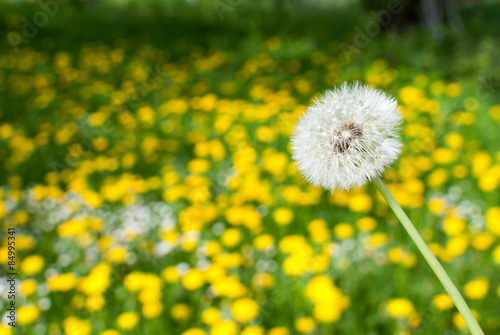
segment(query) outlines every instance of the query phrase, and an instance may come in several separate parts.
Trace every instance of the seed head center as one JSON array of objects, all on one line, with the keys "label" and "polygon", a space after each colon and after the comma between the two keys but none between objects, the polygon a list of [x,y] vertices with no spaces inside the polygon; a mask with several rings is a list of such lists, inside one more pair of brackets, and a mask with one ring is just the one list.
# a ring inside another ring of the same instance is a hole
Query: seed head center
[{"label": "seed head center", "polygon": [[362,126],[352,121],[347,121],[334,130],[329,140],[329,144],[333,152],[337,154],[342,154],[348,150],[356,140],[360,139],[363,135],[363,130]]}]

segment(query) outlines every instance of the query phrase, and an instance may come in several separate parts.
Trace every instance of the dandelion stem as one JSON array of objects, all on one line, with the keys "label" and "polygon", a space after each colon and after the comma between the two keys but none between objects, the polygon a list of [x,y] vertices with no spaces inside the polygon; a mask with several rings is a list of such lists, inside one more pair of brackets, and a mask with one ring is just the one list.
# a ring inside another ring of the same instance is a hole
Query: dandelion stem
[{"label": "dandelion stem", "polygon": [[444,269],[423,240],[408,217],[404,212],[380,178],[377,178],[373,180],[378,189],[383,196],[410,236],[423,256],[438,278],[448,293],[455,304],[458,310],[461,314],[473,335],[484,335],[483,332],[464,299]]}]

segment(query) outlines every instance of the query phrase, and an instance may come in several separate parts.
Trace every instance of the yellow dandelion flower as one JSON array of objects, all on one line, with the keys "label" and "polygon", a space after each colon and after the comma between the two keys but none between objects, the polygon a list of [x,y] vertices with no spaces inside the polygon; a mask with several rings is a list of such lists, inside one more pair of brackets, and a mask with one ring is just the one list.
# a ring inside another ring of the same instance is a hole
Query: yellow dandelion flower
[{"label": "yellow dandelion flower", "polygon": [[489,230],[495,234],[500,236],[500,207],[492,207],[486,211],[486,223]]},{"label": "yellow dandelion flower", "polygon": [[201,329],[197,328],[192,328],[188,330],[180,334],[182,335],[207,335],[207,333]]},{"label": "yellow dandelion flower", "polygon": [[282,327],[275,327],[270,329],[269,330],[267,334],[268,335],[290,335],[290,331],[288,328]]},{"label": "yellow dandelion flower", "polygon": [[340,239],[346,239],[352,237],[355,233],[355,231],[352,225],[348,223],[338,223],[334,228],[333,230],[336,237]]},{"label": "yellow dandelion flower", "polygon": [[392,299],[387,302],[387,311],[391,317],[397,318],[400,317],[410,317],[415,311],[412,302],[407,299],[403,298],[395,298],[397,299]]},{"label": "yellow dandelion flower", "polygon": [[20,307],[17,312],[17,322],[21,324],[29,324],[35,322],[38,318],[40,313],[38,307],[37,307],[33,305],[27,305]]},{"label": "yellow dandelion flower", "polygon": [[231,248],[236,247],[234,246],[238,245],[242,238],[242,234],[240,230],[235,228],[228,228],[221,236],[221,241],[226,247]]},{"label": "yellow dandelion flower", "polygon": [[121,335],[121,333],[115,330],[111,329],[108,329],[100,333],[98,334],[100,335]]},{"label": "yellow dandelion flower", "polygon": [[238,322],[243,324],[247,323],[257,316],[259,312],[259,308],[258,304],[254,301],[248,298],[244,298],[238,300],[233,303],[231,307],[231,311],[234,317]]},{"label": "yellow dandelion flower", "polygon": [[306,334],[312,331],[316,326],[316,324],[313,318],[309,317],[300,317],[295,320],[294,324],[295,328],[299,333]]},{"label": "yellow dandelion flower", "polygon": [[20,290],[22,291],[20,292],[26,296],[28,296],[32,294],[36,291],[37,285],[36,281],[32,279],[29,279],[22,281]]},{"label": "yellow dandelion flower", "polygon": [[191,311],[188,305],[183,303],[180,303],[173,306],[170,311],[170,315],[176,320],[184,320],[188,318],[190,314]]},{"label": "yellow dandelion flower", "polygon": [[264,335],[264,330],[262,327],[256,326],[249,326],[242,330],[240,334],[243,335]]},{"label": "yellow dandelion flower", "polygon": [[448,294],[439,294],[434,297],[432,301],[433,306],[437,309],[442,310],[447,310],[454,307],[454,304],[451,298]]},{"label": "yellow dandelion flower", "polygon": [[139,321],[139,317],[136,312],[124,312],[119,315],[116,320],[116,324],[119,329],[126,331],[126,330],[130,330],[136,327]]},{"label": "yellow dandelion flower", "polygon": [[356,222],[356,224],[357,228],[361,231],[372,231],[376,228],[377,224],[376,220],[374,218],[370,217],[364,217],[360,219]]},{"label": "yellow dandelion flower", "polygon": [[70,290],[75,287],[77,283],[77,279],[74,274],[70,273],[63,273],[49,279],[47,281],[48,286],[51,291],[66,291]]},{"label": "yellow dandelion flower", "polygon": [[372,198],[368,195],[364,193],[359,193],[351,196],[348,203],[349,209],[353,211],[354,212],[364,212],[369,211],[372,207]]},{"label": "yellow dandelion flower", "polygon": [[230,321],[220,321],[211,326],[210,335],[236,335],[238,332],[238,328],[236,324]]},{"label": "yellow dandelion flower", "polygon": [[[453,317],[453,322],[457,328],[466,328],[467,326],[466,322],[465,321],[460,313],[455,313]],[[476,320],[479,320],[479,313],[476,311],[471,309],[471,311]]]},{"label": "yellow dandelion flower", "polygon": [[487,278],[483,277],[480,277],[476,279],[465,284],[464,288],[464,292],[467,297],[475,300],[484,298],[488,292],[489,288],[489,282]]},{"label": "yellow dandelion flower", "polygon": [[293,219],[294,216],[292,210],[288,208],[284,208],[283,207],[276,209],[273,213],[273,218],[278,225],[286,225],[290,224]]},{"label": "yellow dandelion flower", "polygon": [[214,307],[210,307],[202,312],[201,315],[201,321],[207,325],[211,325],[216,323],[220,321],[220,312],[218,308]]},{"label": "yellow dandelion flower", "polygon": [[268,234],[263,234],[256,237],[253,242],[254,247],[258,250],[263,251],[267,249],[269,247],[274,244],[275,240],[273,236]]}]

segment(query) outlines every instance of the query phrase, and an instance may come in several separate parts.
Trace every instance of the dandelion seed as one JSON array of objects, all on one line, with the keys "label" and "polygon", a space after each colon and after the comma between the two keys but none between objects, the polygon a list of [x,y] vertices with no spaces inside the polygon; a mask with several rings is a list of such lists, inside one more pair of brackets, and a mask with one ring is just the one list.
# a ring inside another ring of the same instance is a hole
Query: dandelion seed
[{"label": "dandelion seed", "polygon": [[359,187],[380,175],[399,155],[402,146],[399,134],[399,127],[402,117],[396,101],[383,92],[358,83],[350,84],[344,84],[338,88],[328,91],[311,106],[307,110],[304,116],[300,118],[294,130],[292,138],[293,157],[306,180],[317,186],[322,186],[332,191],[337,188],[347,190],[352,187]]}]

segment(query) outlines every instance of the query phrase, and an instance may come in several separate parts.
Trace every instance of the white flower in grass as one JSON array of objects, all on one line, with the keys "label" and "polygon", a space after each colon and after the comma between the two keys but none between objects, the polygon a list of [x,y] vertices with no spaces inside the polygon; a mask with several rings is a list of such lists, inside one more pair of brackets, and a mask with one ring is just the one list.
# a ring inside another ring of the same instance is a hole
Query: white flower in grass
[{"label": "white flower in grass", "polygon": [[306,112],[298,121],[291,139],[294,159],[299,170],[306,180],[317,186],[321,186],[332,191],[337,188],[347,190],[352,187],[358,187],[379,176],[399,155],[402,145],[399,135],[399,126],[402,121],[401,113],[397,106],[397,101],[380,90],[356,83],[349,85],[344,83],[341,87],[326,91],[322,97],[316,100],[314,105],[308,107]]}]

